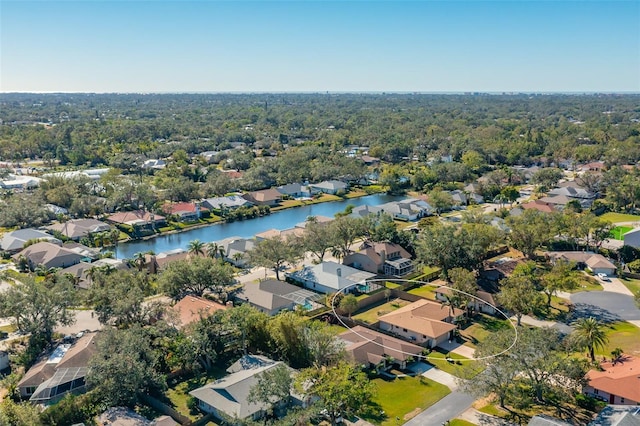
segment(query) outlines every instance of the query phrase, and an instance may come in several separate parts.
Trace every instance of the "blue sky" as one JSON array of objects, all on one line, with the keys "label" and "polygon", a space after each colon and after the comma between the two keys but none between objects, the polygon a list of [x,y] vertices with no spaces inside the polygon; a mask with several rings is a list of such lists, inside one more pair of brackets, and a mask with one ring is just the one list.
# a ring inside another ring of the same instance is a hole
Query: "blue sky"
[{"label": "blue sky", "polygon": [[549,92],[640,92],[640,1],[479,1],[204,1],[44,1],[0,0],[0,91],[85,92],[311,92],[413,91],[426,92],[502,91]]}]

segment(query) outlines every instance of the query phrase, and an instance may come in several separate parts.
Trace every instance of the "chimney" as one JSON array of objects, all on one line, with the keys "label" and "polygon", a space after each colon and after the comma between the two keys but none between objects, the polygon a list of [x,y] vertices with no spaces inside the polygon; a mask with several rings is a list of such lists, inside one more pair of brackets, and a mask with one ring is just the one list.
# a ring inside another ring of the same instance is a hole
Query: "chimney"
[{"label": "chimney", "polygon": [[339,278],[340,277],[342,276],[341,272],[341,268],[337,268],[336,270],[336,274]]}]

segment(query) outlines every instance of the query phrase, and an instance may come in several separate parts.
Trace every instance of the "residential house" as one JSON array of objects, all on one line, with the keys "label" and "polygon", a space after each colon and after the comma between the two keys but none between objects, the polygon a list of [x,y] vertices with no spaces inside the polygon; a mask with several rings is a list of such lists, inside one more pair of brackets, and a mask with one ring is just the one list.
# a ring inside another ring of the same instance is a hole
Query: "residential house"
[{"label": "residential house", "polygon": [[328,194],[336,195],[339,192],[344,192],[348,191],[348,184],[344,182],[336,180],[331,180],[313,184],[309,184],[309,189]]},{"label": "residential house", "polygon": [[555,195],[543,197],[537,200],[538,202],[547,204],[548,205],[559,211],[564,210],[567,204],[571,203],[573,201],[578,201],[580,204],[580,200],[576,200],[568,197],[564,195]]},{"label": "residential house", "polygon": [[90,263],[83,261],[71,266],[64,268],[58,272],[62,275],[68,275],[73,277],[75,285],[79,288],[88,289],[91,287],[93,280],[92,276],[94,270],[105,270],[109,269],[116,270],[124,270],[129,269],[129,264],[121,259],[117,259],[103,258],[104,259],[99,259],[92,263]]},{"label": "residential house", "polygon": [[623,236],[624,245],[625,245],[640,249],[640,227],[639,227],[625,233]]},{"label": "residential house", "polygon": [[180,222],[191,222],[199,220],[201,218],[203,211],[208,211],[207,207],[202,207],[200,203],[188,202],[183,202],[179,203],[165,204],[162,208],[163,212],[168,215],[176,216]]},{"label": "residential house", "polygon": [[[491,315],[495,315],[499,312],[495,309],[498,306],[493,294],[478,288],[475,295],[476,298],[469,302],[469,307],[476,312],[486,313]],[[440,286],[435,291],[436,301],[445,302],[453,295],[453,291],[447,286]]]},{"label": "residential house", "polygon": [[48,210],[55,215],[66,215],[68,214],[68,210],[66,208],[52,204],[45,204],[44,207]]},{"label": "residential house", "polygon": [[414,265],[410,254],[400,245],[388,242],[380,242],[376,243],[366,243],[361,246],[359,251],[348,255],[343,259],[343,264],[372,273],[380,273],[390,276],[404,276],[414,271]]},{"label": "residential house", "polygon": [[286,365],[279,361],[274,361],[263,356],[255,355],[245,355],[227,369],[228,375],[189,392],[197,401],[198,408],[207,413],[212,413],[218,420],[226,417],[257,420],[265,415],[268,406],[261,402],[249,402],[248,398],[251,388],[255,386],[259,379],[259,375],[280,365]]},{"label": "residential house", "polygon": [[379,165],[380,161],[380,159],[379,158],[370,156],[365,154],[360,157],[363,162],[368,166],[375,166]]},{"label": "residential house", "polygon": [[38,265],[42,265],[48,268],[63,268],[77,264],[86,257],[76,252],[49,242],[39,242],[29,246],[13,256],[14,261],[18,259],[22,256],[26,258],[29,264],[30,268],[35,269]]},{"label": "residential house", "polygon": [[275,189],[279,192],[284,196],[295,198],[309,198],[318,191],[312,191],[309,186],[296,183],[279,186]]},{"label": "residential house", "polygon": [[210,316],[217,311],[222,310],[226,310],[227,306],[197,296],[187,295],[170,308],[169,309],[169,321],[174,327],[179,328],[185,327],[206,317]]},{"label": "residential house", "polygon": [[544,213],[552,213],[558,211],[554,207],[554,205],[545,202],[540,200],[534,200],[529,202],[521,204],[519,208],[526,210],[530,209],[534,209]]},{"label": "residential house", "polygon": [[577,182],[573,181],[568,181],[549,191],[547,195],[555,196],[562,195],[568,197],[572,199],[584,200],[588,200],[593,201],[597,195],[580,186]]},{"label": "residential house", "polygon": [[[325,216],[317,215],[319,216],[313,216],[313,217],[318,224],[328,224],[334,220],[333,218]],[[306,219],[308,220],[296,224],[295,227],[303,229],[307,226],[309,218]]]},{"label": "residential house", "polygon": [[84,237],[88,236],[89,234],[103,232],[111,230],[111,226],[104,222],[93,219],[76,219],[51,225],[46,227],[49,231],[55,231],[59,232],[66,237],[72,240],[77,241]]},{"label": "residential house", "polygon": [[377,215],[383,212],[382,208],[374,206],[365,205],[361,205],[353,208],[350,216],[353,217],[360,218],[365,217],[371,215]]},{"label": "residential house", "polygon": [[92,248],[77,242],[73,241],[67,241],[62,244],[62,247],[72,251],[83,256],[85,258],[82,260],[89,260],[96,259],[100,254],[100,248]]},{"label": "residential house", "polygon": [[163,216],[155,214],[152,212],[141,210],[120,212],[110,215],[106,220],[115,224],[132,226],[132,227],[140,229],[151,229],[162,226],[166,224],[166,218]]},{"label": "residential house", "polygon": [[301,270],[285,274],[287,277],[309,289],[326,294],[342,291],[349,293],[357,291],[367,293],[380,286],[368,282],[377,275],[331,261],[326,261],[317,265],[307,266]]},{"label": "residential house", "polygon": [[434,210],[426,201],[414,198],[409,198],[404,200],[387,203],[378,207],[396,219],[408,221],[415,221],[423,217],[433,214]]},{"label": "residential house", "polygon": [[575,262],[577,269],[587,269],[594,273],[594,274],[603,273],[607,275],[615,275],[616,266],[602,255],[591,252],[571,251],[567,251],[563,252],[548,252],[546,255],[553,264],[559,259],[569,262]]},{"label": "residential house", "polygon": [[0,181],[0,188],[4,189],[13,190],[23,190],[38,188],[42,179],[37,177],[9,174],[6,179]]},{"label": "residential house", "polygon": [[583,172],[592,171],[597,172],[601,172],[605,169],[605,165],[603,161],[596,161],[585,164],[579,166],[579,170]]},{"label": "residential house", "polygon": [[64,343],[59,345],[49,354],[41,359],[27,371],[17,386],[22,398],[29,398],[31,402],[44,403],[55,402],[67,393],[72,392],[77,393],[85,390],[85,378],[88,371],[88,363],[92,355],[96,352],[95,343],[96,332],[82,334],[72,343]]},{"label": "residential house", "polygon": [[640,426],[640,408],[636,406],[608,405],[603,409],[589,425],[590,426]]},{"label": "residential house", "polygon": [[376,368],[380,367],[385,368],[389,368],[396,364],[401,369],[406,368],[408,363],[420,356],[424,348],[397,338],[357,325],[349,330],[338,335],[338,338],[345,342],[345,349],[351,360],[358,364]]},{"label": "residential house", "polygon": [[242,303],[247,303],[259,310],[272,316],[283,310],[294,310],[296,306],[300,306],[306,309],[312,308],[319,295],[286,282],[273,279],[268,279],[255,283],[245,283],[241,291],[235,295],[235,301]]},{"label": "residential house", "polygon": [[585,375],[588,383],[583,389],[583,393],[604,400],[610,404],[619,405],[640,405],[640,358],[623,355],[622,359],[604,362],[600,363],[600,369],[596,370],[591,370]]},{"label": "residential house", "polygon": [[157,255],[149,254],[145,254],[145,262],[142,268],[147,269],[149,273],[155,274],[161,271],[170,263],[175,261],[184,260],[189,257],[189,253],[182,249],[174,249],[164,252],[158,253]]},{"label": "residential house", "polygon": [[202,200],[202,205],[207,208],[211,210],[215,210],[219,211],[227,209],[234,209],[240,207],[248,207],[254,204],[241,196],[237,195],[229,195],[231,196],[217,197],[210,198]]},{"label": "residential house", "polygon": [[249,263],[248,252],[254,248],[256,243],[255,239],[248,239],[237,237],[232,237],[219,241],[218,245],[224,249],[224,256],[225,260],[240,268],[246,267]]},{"label": "residential house", "polygon": [[458,190],[454,190],[452,191],[448,191],[449,196],[450,195],[452,200],[455,205],[460,206],[467,206],[470,202],[470,197],[467,196],[464,191]]},{"label": "residential house", "polygon": [[282,194],[274,188],[273,188],[263,190],[250,192],[243,195],[246,200],[254,204],[259,205],[266,205],[272,207],[277,206],[280,202],[282,198]]},{"label": "residential house", "polygon": [[160,170],[165,168],[167,164],[165,160],[161,159],[149,159],[144,161],[144,163],[140,166],[142,169],[149,170]]},{"label": "residential house", "polygon": [[448,307],[436,302],[422,299],[393,311],[378,318],[380,329],[402,337],[412,342],[431,348],[435,347],[451,339],[456,328],[454,321],[461,318],[463,311],[459,309]]},{"label": "residential house", "polygon": [[24,245],[27,241],[44,240],[57,245],[63,244],[60,240],[45,232],[31,228],[27,228],[5,233],[0,241],[0,249],[10,252],[16,252],[23,249]]},{"label": "residential house", "polygon": [[301,237],[304,233],[304,229],[296,227],[288,229],[282,230],[272,229],[256,234],[255,238],[258,242],[266,239],[279,238],[285,240],[289,238],[297,237]]},{"label": "residential house", "polygon": [[179,424],[170,417],[165,415],[157,417],[153,420],[149,420],[145,417],[128,408],[122,407],[110,407],[96,418],[98,426],[178,426]]}]

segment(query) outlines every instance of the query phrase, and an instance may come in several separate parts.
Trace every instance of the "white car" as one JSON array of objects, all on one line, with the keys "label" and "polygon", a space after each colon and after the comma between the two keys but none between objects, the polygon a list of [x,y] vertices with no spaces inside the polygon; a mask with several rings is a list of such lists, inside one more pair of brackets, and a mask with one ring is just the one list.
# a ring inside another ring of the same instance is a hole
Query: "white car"
[{"label": "white car", "polygon": [[607,275],[608,274],[603,273],[599,273],[597,274],[598,278],[599,278],[603,281],[609,281],[609,279]]}]

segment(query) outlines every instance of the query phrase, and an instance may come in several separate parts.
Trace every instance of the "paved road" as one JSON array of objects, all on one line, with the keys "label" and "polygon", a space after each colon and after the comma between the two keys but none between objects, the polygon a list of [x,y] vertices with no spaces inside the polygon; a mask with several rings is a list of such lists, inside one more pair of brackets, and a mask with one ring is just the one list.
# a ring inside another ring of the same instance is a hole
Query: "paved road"
[{"label": "paved road", "polygon": [[633,297],[623,294],[606,291],[600,292],[582,292],[571,295],[571,301],[574,307],[574,318],[593,316],[607,322],[623,320],[640,320],[640,310],[635,304]]},{"label": "paved road", "polygon": [[466,393],[454,391],[404,424],[406,426],[439,426],[447,421],[457,417],[468,409],[475,400],[475,397]]}]

